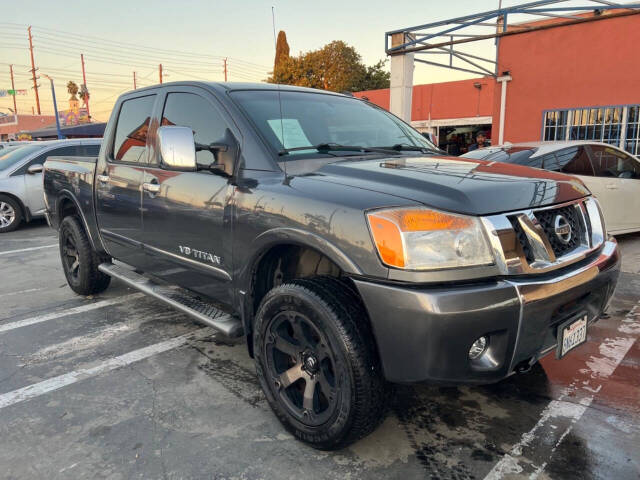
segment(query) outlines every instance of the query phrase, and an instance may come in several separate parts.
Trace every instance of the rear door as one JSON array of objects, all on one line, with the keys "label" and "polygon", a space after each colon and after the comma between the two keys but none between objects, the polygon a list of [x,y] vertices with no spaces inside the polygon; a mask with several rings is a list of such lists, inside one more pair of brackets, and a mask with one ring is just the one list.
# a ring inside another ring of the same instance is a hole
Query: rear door
[{"label": "rear door", "polygon": [[[175,283],[228,304],[230,298],[231,262],[231,199],[234,188],[227,178],[212,173],[205,168],[216,160],[210,150],[196,151],[197,161],[201,169],[196,172],[171,171],[163,168],[156,148],[152,159],[145,171],[145,183],[159,186],[157,193],[145,189],[142,196],[144,237],[145,249],[148,256],[145,270],[171,283]],[[225,137],[225,130],[234,128],[230,118],[212,94],[201,89],[188,87],[175,87],[168,91],[163,103],[161,124],[191,127],[196,144],[207,145],[221,142]],[[241,138],[236,131],[235,138]]]},{"label": "rear door", "polygon": [[600,201],[608,230],[613,233],[617,233],[640,229],[640,166],[637,160],[624,152],[615,148],[603,145],[589,145],[595,174],[592,180],[592,191]]},{"label": "rear door", "polygon": [[40,215],[44,213],[44,198],[42,173],[28,173],[28,168],[33,165],[43,165],[47,158],[51,156],[67,156],[74,155],[74,146],[67,145],[47,150],[27,162],[11,175],[21,177],[24,184],[24,196],[22,199],[32,215]]},{"label": "rear door", "polygon": [[157,94],[148,94],[129,98],[123,101],[119,109],[113,142],[107,150],[105,165],[100,164],[100,169],[96,171],[96,209],[99,229],[106,249],[114,257],[133,266],[141,266],[144,262],[144,255],[142,249],[142,221],[141,206],[142,184],[145,166],[148,160],[149,151],[147,143],[148,133],[152,125],[153,110]]}]

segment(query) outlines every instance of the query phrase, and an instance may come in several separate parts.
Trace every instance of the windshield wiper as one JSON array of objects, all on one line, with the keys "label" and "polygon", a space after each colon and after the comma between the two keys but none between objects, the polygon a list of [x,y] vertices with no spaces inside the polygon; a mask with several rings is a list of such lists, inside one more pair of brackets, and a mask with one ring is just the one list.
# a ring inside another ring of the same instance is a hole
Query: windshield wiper
[{"label": "windshield wiper", "polygon": [[390,149],[386,148],[368,147],[352,145],[344,145],[333,143],[322,143],[320,144],[283,149],[278,152],[278,156],[283,156],[295,151],[312,150],[314,149],[322,153],[325,152],[346,151],[366,153],[390,153]]},{"label": "windshield wiper", "polygon": [[416,145],[402,144],[399,143],[389,147],[375,147],[378,148],[397,151],[418,151],[423,153],[427,153],[442,154],[442,152],[438,150],[426,147]]}]

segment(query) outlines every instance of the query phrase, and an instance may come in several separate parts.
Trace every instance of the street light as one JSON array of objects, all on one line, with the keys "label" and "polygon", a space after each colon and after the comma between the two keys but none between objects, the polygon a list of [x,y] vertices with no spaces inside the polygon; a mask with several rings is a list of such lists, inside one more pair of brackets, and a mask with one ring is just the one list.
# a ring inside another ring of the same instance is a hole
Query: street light
[{"label": "street light", "polygon": [[53,100],[56,123],[57,133],[58,139],[63,139],[66,138],[62,135],[60,125],[57,106],[55,91],[53,78],[45,74],[42,76],[50,80]]}]

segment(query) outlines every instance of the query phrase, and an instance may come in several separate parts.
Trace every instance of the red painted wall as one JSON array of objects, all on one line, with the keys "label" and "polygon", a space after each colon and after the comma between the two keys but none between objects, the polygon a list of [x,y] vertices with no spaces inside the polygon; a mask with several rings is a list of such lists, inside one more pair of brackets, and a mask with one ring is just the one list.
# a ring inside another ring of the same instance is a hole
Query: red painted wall
[{"label": "red painted wall", "polygon": [[[493,112],[493,100],[495,83],[493,79],[486,77],[460,81],[447,82],[414,86],[412,96],[412,120],[428,120],[431,113],[431,119],[443,119],[482,116],[490,116]],[[372,102],[388,110],[390,101],[389,89],[358,92],[353,95],[359,97],[366,97]],[[474,83],[481,84],[481,89],[474,87]]]},{"label": "red painted wall", "polygon": [[[615,18],[515,35],[501,38],[499,49],[499,72],[510,71],[513,80],[507,84],[505,130],[504,141],[515,142],[541,140],[542,115],[544,110],[579,107],[600,106],[640,103],[640,14]],[[500,88],[498,84],[495,91],[493,111],[495,138],[499,126]]]}]

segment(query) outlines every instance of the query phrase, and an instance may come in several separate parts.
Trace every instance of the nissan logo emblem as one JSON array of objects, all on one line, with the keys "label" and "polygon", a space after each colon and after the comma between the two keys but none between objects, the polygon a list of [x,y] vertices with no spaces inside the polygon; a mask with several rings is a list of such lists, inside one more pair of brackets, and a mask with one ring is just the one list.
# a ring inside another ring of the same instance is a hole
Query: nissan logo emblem
[{"label": "nissan logo emblem", "polygon": [[554,231],[557,238],[563,243],[567,244],[571,241],[572,235],[572,230],[571,226],[565,216],[558,214],[554,220]]}]

